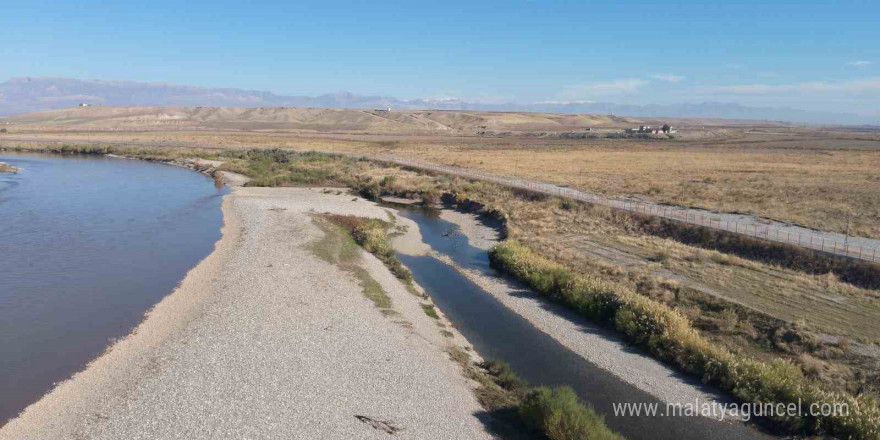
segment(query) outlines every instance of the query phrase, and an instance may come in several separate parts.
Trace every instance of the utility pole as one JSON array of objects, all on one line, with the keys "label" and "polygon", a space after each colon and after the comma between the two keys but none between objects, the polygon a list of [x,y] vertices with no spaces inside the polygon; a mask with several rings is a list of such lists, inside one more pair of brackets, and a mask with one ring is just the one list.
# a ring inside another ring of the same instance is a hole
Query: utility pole
[{"label": "utility pole", "polygon": [[846,250],[848,247],[848,238],[850,234],[850,227],[853,216],[852,212],[847,212],[846,217],[846,222],[847,220],[846,227],[844,249],[845,254],[847,252]]}]

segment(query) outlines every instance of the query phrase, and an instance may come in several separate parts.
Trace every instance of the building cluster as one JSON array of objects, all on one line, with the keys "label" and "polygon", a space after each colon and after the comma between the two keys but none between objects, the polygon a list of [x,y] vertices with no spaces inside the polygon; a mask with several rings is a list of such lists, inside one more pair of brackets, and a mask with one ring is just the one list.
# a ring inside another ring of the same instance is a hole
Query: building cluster
[{"label": "building cluster", "polygon": [[649,125],[644,125],[637,128],[629,128],[624,131],[628,134],[672,134],[678,132],[669,125],[665,124],[661,127],[653,128]]}]

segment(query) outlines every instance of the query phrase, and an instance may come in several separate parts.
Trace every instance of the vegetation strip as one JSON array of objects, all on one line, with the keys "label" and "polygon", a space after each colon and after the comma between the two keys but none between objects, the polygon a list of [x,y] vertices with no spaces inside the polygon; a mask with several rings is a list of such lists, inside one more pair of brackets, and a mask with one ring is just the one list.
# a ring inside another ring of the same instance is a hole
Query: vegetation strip
[{"label": "vegetation strip", "polygon": [[845,404],[849,409],[849,415],[843,416],[804,415],[796,417],[776,417],[776,421],[797,432],[824,433],[852,439],[874,439],[880,435],[880,409],[876,401],[818,389],[806,380],[798,367],[784,360],[774,361],[767,363],[740,357],[709,342],[698,333],[684,316],[664,305],[609,282],[574,272],[542,256],[513,240],[508,240],[495,247],[489,255],[493,266],[519,279],[536,291],[572,308],[595,321],[612,326],[621,332],[633,343],[647,350],[655,356],[686,372],[703,378],[704,382],[717,385],[742,401],[758,404],[765,403],[802,403],[805,408],[813,404]]},{"label": "vegetation strip", "polygon": [[736,255],[751,260],[775,264],[812,274],[834,273],[843,281],[854,285],[871,289],[880,289],[880,264],[824,253],[805,247],[771,241],[731,232],[633,212],[621,211],[620,215],[615,216],[618,221],[625,219],[626,226],[634,230],[659,237],[670,238],[682,243]]},{"label": "vegetation strip", "polygon": [[385,316],[395,315],[391,299],[376,280],[372,278],[368,271],[357,264],[360,256],[360,250],[347,231],[319,216],[313,216],[314,223],[326,234],[322,239],[310,244],[310,248],[315,255],[324,260],[337,266],[353,275],[359,282],[363,290],[364,295],[373,302]]}]

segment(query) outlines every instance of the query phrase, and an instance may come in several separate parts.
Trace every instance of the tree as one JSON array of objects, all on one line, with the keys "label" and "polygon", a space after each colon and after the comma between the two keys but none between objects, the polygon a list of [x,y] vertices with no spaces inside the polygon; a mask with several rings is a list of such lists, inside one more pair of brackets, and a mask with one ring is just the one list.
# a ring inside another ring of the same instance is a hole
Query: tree
[{"label": "tree", "polygon": [[662,131],[665,133],[668,133],[671,129],[671,128],[668,124],[664,124],[662,127]]}]

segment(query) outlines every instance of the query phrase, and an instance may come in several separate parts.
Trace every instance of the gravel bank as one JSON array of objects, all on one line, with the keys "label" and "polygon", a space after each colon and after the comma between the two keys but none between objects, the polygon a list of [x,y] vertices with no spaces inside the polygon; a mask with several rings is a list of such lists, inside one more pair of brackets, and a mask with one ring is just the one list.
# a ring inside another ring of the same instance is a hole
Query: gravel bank
[{"label": "gravel bank", "polygon": [[400,438],[490,438],[478,417],[483,412],[472,393],[472,385],[443,351],[449,340],[440,335],[437,323],[423,313],[417,297],[411,294],[370,254],[363,255],[363,266],[391,298],[398,316],[386,317],[364,295],[353,276],[311,254],[305,245],[321,237],[322,232],[310,221],[310,211],[388,218],[385,210],[367,201],[302,189],[238,188],[224,200],[225,228],[214,252],[188,274],[177,290],[157,305],[136,331],[0,429],[0,439],[303,438],[386,438],[391,430]]}]

